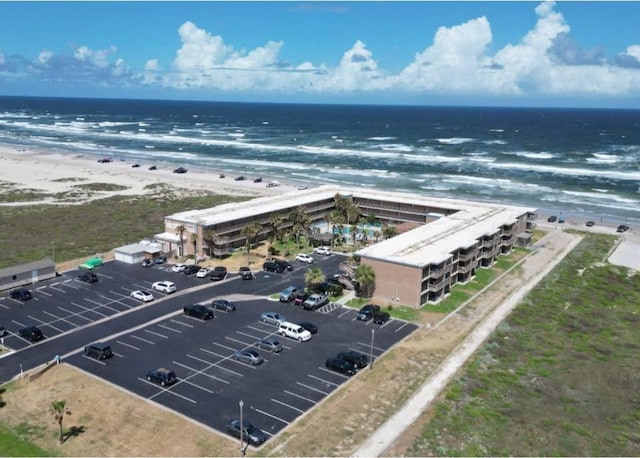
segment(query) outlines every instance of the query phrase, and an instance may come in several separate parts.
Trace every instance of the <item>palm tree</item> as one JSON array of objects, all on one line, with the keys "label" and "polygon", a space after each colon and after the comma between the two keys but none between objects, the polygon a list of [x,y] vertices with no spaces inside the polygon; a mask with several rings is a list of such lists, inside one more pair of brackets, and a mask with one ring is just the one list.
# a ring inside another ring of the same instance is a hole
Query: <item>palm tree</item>
[{"label": "palm tree", "polygon": [[360,264],[355,271],[355,278],[359,285],[359,290],[360,296],[368,298],[372,297],[373,293],[375,289],[375,273],[373,269],[370,265],[364,264]]},{"label": "palm tree", "polygon": [[350,235],[352,239],[352,242],[355,247],[356,244],[356,239],[358,227],[356,224],[352,224],[350,227]]},{"label": "palm tree", "polygon": [[184,248],[183,244],[184,244],[183,236],[185,231],[186,231],[186,227],[183,225],[178,225],[175,230],[177,235],[178,235],[180,240],[179,241],[180,245],[178,246],[180,247],[179,256],[183,256],[184,252]]},{"label": "palm tree", "polygon": [[272,214],[269,219],[269,224],[271,225],[273,232],[273,236],[274,240],[279,241],[280,241],[280,237],[281,235],[279,231],[280,227],[283,223],[284,221],[283,217],[279,214]]},{"label": "palm tree", "polygon": [[386,239],[392,238],[398,234],[397,228],[398,227],[394,226],[385,225],[382,230],[383,238]]},{"label": "palm tree", "polygon": [[[342,215],[339,212],[335,211],[328,215],[328,222],[332,225],[332,229],[333,235],[331,243],[331,248],[334,249],[336,240],[342,243],[342,233],[344,226],[345,221]],[[333,227],[337,225],[338,233],[333,232]]]},{"label": "palm tree", "polygon": [[255,239],[260,233],[262,230],[262,224],[255,222],[247,225],[243,227],[241,231],[241,235],[246,238],[247,260],[248,265],[250,265],[250,252],[251,246]]},{"label": "palm tree", "polygon": [[64,442],[63,425],[63,419],[65,415],[71,415],[70,410],[66,406],[66,400],[61,400],[52,402],[51,407],[51,411],[54,416],[55,420],[59,426],[59,440],[61,444]]},{"label": "palm tree", "polygon": [[296,237],[296,243],[299,250],[300,248],[300,235],[306,234],[311,223],[310,219],[302,207],[295,207],[289,212],[288,218],[291,223],[291,231]]},{"label": "palm tree", "polygon": [[309,269],[305,273],[305,287],[308,289],[312,289],[314,285],[318,285],[326,281],[326,277],[322,271],[319,267],[314,267]]}]

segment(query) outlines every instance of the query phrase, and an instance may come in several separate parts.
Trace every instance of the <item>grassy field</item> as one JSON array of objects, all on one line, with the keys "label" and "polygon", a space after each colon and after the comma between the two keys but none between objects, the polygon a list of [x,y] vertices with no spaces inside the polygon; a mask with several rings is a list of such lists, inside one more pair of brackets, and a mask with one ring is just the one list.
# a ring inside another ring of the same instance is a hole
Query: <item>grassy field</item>
[{"label": "grassy field", "polygon": [[601,262],[613,243],[610,236],[589,236],[544,280],[493,334],[431,412],[432,418],[407,454],[414,456],[640,456],[640,344],[637,339],[640,320],[640,274],[631,275],[627,270]]}]

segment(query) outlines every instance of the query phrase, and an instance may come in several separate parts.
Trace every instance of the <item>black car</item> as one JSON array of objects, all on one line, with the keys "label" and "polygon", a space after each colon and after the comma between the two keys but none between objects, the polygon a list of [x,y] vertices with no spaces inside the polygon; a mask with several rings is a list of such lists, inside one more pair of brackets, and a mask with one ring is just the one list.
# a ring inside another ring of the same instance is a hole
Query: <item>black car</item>
[{"label": "black car", "polygon": [[357,315],[357,319],[363,321],[367,321],[371,319],[372,319],[374,313],[380,311],[380,307],[377,305],[371,304],[367,304],[361,308]]},{"label": "black car", "polygon": [[593,227],[595,224],[595,222],[593,221],[587,221],[586,224],[587,227]]},{"label": "black car", "polygon": [[86,272],[79,275],[78,275],[77,279],[86,283],[93,283],[98,282],[98,278],[96,274],[92,272]]},{"label": "black car", "polygon": [[631,228],[628,225],[624,224],[620,224],[617,228],[617,232],[620,233],[622,233],[627,231]]},{"label": "black car", "polygon": [[284,271],[293,271],[293,266],[290,262],[285,260],[273,259],[272,262],[274,262],[282,267]]},{"label": "black car", "polygon": [[164,387],[164,386],[168,386],[176,382],[177,378],[175,372],[171,370],[164,368],[158,368],[147,371],[146,378],[148,381],[157,383]]},{"label": "black car", "polygon": [[155,259],[154,264],[163,264],[167,262],[167,257],[163,255],[159,256]]},{"label": "black car", "polygon": [[242,438],[254,446],[258,446],[264,443],[268,438],[266,434],[261,430],[248,421],[244,420],[241,428],[240,420],[236,419],[227,424],[226,429],[229,434],[240,439],[240,432],[242,428]]},{"label": "black car", "polygon": [[552,223],[557,221],[557,216],[553,215],[551,217],[550,215],[547,219],[548,222],[552,222]]},{"label": "black car", "polygon": [[313,335],[318,333],[318,329],[316,325],[310,322],[305,322],[307,321],[298,323],[299,325],[308,331]]},{"label": "black car", "polygon": [[216,266],[210,274],[210,279],[213,281],[218,281],[223,280],[226,278],[227,274],[227,268],[222,266]]},{"label": "black car", "polygon": [[19,336],[31,342],[39,341],[45,338],[43,334],[42,331],[35,326],[29,326],[19,330]]},{"label": "black car", "polygon": [[84,347],[84,355],[95,358],[99,360],[106,359],[112,357],[113,353],[110,345],[100,342],[95,343],[91,344]]},{"label": "black car", "polygon": [[186,169],[183,167],[179,167],[175,169],[174,168],[173,173],[182,174],[187,173],[187,169]]},{"label": "black car", "polygon": [[186,265],[184,271],[182,272],[186,275],[192,275],[198,272],[201,268],[200,266],[196,265]]},{"label": "black car", "polygon": [[153,166],[150,166],[148,170],[154,171],[152,170],[157,170],[157,168],[154,164]]},{"label": "black car", "polygon": [[244,266],[239,268],[239,276],[244,280],[252,280],[254,277],[249,267]]},{"label": "black car", "polygon": [[268,261],[263,264],[263,270],[269,272],[282,273],[284,272],[284,268],[282,266],[275,262],[271,261]]},{"label": "black car", "polygon": [[236,310],[236,306],[232,303],[227,300],[223,299],[216,299],[212,301],[211,306],[212,308],[222,310],[227,312],[231,312]]},{"label": "black car", "polygon": [[20,288],[18,289],[12,290],[9,294],[10,298],[24,301],[27,300],[32,299],[32,295],[30,291],[28,289],[24,288]]},{"label": "black car", "polygon": [[140,165],[136,163],[137,164],[132,164],[131,167],[134,168],[139,168],[140,166]]},{"label": "black car", "polygon": [[325,364],[326,368],[349,376],[354,375],[357,371],[357,367],[353,362],[338,358],[328,358]]},{"label": "black car", "polygon": [[236,181],[241,181],[245,180],[245,177],[243,176],[238,176],[233,179]]},{"label": "black car", "polygon": [[153,263],[153,262],[150,258],[146,258],[142,261],[141,265],[144,267],[150,267]]},{"label": "black car", "polygon": [[262,182],[262,178],[260,177],[256,178],[252,181],[255,183],[260,183]]},{"label": "black car", "polygon": [[378,311],[380,312],[374,312],[373,315],[373,322],[376,324],[383,324],[387,322],[390,318],[390,314],[386,312]]},{"label": "black car", "polygon": [[201,304],[194,304],[188,305],[183,307],[183,311],[185,315],[191,316],[205,320],[213,319],[214,317],[213,311],[207,307]]},{"label": "black car", "polygon": [[356,351],[343,351],[345,352],[340,352],[336,355],[336,359],[337,358],[349,361],[355,364],[358,369],[365,368],[368,364],[368,356],[364,354],[360,353]]}]

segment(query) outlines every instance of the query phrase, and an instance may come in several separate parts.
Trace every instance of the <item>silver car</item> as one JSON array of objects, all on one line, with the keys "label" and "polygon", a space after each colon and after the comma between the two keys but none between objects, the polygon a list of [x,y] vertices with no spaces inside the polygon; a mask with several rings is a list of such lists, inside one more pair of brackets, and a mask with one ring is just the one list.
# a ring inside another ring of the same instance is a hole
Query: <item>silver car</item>
[{"label": "silver car", "polygon": [[277,353],[281,352],[283,348],[281,343],[277,339],[273,337],[268,337],[257,342],[256,345],[259,348],[270,351],[270,352]]},{"label": "silver car", "polygon": [[235,352],[233,356],[235,360],[254,365],[259,365],[264,361],[263,357],[256,351],[251,349],[246,349],[244,350],[240,350]]},{"label": "silver car", "polygon": [[264,312],[261,316],[261,321],[265,323],[270,324],[277,326],[278,326],[282,323],[287,321],[285,317],[275,312]]}]

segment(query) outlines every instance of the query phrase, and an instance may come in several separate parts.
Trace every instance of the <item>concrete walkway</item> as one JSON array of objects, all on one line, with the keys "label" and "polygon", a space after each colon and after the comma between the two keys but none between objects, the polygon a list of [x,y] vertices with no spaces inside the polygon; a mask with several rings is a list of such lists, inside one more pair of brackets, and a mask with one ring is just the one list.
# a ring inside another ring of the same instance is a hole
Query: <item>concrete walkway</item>
[{"label": "concrete walkway", "polygon": [[378,457],[413,424],[428,407],[493,331],[537,283],[542,279],[579,243],[580,237],[559,231],[552,231],[538,243],[538,252],[532,256],[533,266],[524,267],[525,276],[522,280],[522,286],[499,305],[464,339],[414,395],[390,418],[368,437],[352,455],[358,457]]}]

